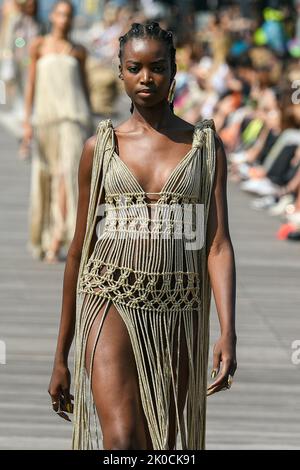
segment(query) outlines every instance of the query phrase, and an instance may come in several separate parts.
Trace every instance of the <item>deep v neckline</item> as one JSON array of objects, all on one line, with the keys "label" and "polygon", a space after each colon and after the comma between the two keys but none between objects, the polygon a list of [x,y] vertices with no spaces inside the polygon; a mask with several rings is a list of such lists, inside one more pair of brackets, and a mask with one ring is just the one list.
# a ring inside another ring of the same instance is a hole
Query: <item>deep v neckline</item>
[{"label": "deep v neckline", "polygon": [[193,133],[192,148],[185,154],[171,171],[167,179],[159,192],[147,192],[145,191],[132,171],[128,166],[121,158],[119,154],[119,149],[117,143],[117,139],[114,127],[111,122],[111,126],[113,137],[113,153],[115,157],[123,166],[131,178],[138,188],[141,193],[145,195],[150,194],[157,194],[161,196],[166,190],[174,176],[191,154],[197,150],[197,147],[194,146],[196,129],[196,125],[194,128]]}]

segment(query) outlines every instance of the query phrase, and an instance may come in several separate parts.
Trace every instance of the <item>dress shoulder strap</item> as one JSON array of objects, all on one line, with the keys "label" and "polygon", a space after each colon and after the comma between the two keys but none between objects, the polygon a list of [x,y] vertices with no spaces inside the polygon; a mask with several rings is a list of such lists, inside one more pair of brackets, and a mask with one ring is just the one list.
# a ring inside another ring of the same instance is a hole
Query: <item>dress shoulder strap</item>
[{"label": "dress shoulder strap", "polygon": [[87,218],[86,231],[84,239],[81,260],[79,269],[78,282],[77,286],[79,285],[81,276],[86,262],[88,258],[89,249],[95,226],[96,219],[98,214],[97,209],[99,206],[104,188],[104,183],[107,166],[113,151],[112,140],[113,127],[110,119],[99,121],[96,132],[96,141],[93,158],[91,182],[89,204]]},{"label": "dress shoulder strap", "polygon": [[208,128],[214,129],[212,130],[216,131],[215,124],[213,119],[203,119],[205,120],[198,121],[195,126],[196,128],[200,130]]},{"label": "dress shoulder strap", "polygon": [[194,130],[193,143],[193,147],[203,147],[204,144],[207,140],[207,132],[206,132],[208,129],[212,131],[210,134],[214,134],[216,130],[215,126],[214,121],[213,119],[203,119],[205,120],[198,121],[195,125]]},{"label": "dress shoulder strap", "polygon": [[106,119],[100,120],[97,126],[97,134],[101,132],[103,132],[110,128],[112,129],[113,127],[111,119],[107,118],[109,119]]},{"label": "dress shoulder strap", "polygon": [[107,162],[108,164],[107,158],[104,157],[107,151],[112,150],[114,144],[113,133],[113,125],[111,119],[104,119],[99,122],[97,127],[96,134],[96,143],[94,155],[94,159],[98,161],[103,160],[103,166],[106,167]]}]

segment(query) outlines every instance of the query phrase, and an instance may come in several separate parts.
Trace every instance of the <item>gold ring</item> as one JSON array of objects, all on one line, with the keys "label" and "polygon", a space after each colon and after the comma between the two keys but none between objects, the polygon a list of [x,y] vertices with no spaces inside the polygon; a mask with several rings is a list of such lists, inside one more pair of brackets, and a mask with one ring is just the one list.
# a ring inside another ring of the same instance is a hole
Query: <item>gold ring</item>
[{"label": "gold ring", "polygon": [[231,375],[228,375],[227,386],[228,389],[232,387],[231,386],[233,381],[233,379]]}]

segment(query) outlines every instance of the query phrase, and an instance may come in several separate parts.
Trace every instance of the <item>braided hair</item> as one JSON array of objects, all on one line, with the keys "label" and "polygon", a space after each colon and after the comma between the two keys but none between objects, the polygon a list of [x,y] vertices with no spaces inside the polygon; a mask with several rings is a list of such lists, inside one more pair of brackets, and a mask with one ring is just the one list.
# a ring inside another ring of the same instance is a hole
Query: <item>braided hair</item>
[{"label": "braided hair", "polygon": [[[131,28],[125,35],[119,37],[119,44],[120,44],[118,56],[121,64],[122,62],[125,44],[130,40],[134,38],[152,38],[162,42],[167,46],[170,56],[171,65],[172,71],[172,79],[174,78],[176,71],[176,50],[174,46],[173,39],[173,35],[172,31],[167,31],[161,28],[158,22],[154,22],[144,24],[136,23],[132,23]],[[130,112],[133,113],[134,106],[132,101],[131,105]],[[172,112],[174,107],[172,102],[170,106]]]}]

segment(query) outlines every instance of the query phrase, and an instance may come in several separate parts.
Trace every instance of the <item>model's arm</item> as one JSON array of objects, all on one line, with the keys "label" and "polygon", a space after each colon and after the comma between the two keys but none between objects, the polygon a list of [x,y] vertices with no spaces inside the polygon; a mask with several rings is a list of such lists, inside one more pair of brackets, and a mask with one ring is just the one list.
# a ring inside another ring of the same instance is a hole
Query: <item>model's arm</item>
[{"label": "model's arm", "polygon": [[228,220],[227,195],[227,161],[222,141],[217,135],[216,137],[216,163],[214,183],[212,190],[210,210],[208,218],[207,239],[207,254],[209,275],[217,309],[220,325],[221,334],[219,339],[214,346],[213,363],[213,369],[218,373],[222,362],[220,373],[216,380],[208,387],[208,395],[219,391],[226,385],[229,373],[232,377],[237,367],[236,356],[235,304],[236,290],[236,277],[234,253],[229,231]]},{"label": "model's arm", "polygon": [[28,68],[26,84],[24,101],[25,105],[24,121],[23,125],[24,129],[24,141],[28,142],[32,137],[31,117],[33,105],[34,97],[35,86],[36,74],[36,66],[39,55],[39,49],[42,42],[42,37],[39,36],[33,39],[29,47],[29,51],[30,63]]},{"label": "model's arm", "polygon": [[85,47],[81,46],[79,46],[79,60],[81,73],[81,77],[83,89],[89,106],[91,110],[91,107],[90,94],[87,77],[86,63],[87,59],[88,53]]},{"label": "model's arm", "polygon": [[[74,336],[75,331],[76,309],[76,291],[78,275],[83,245],[86,229],[90,192],[93,157],[95,147],[96,137],[93,136],[86,140],[82,153],[79,165],[78,176],[78,187],[79,195],[78,199],[77,216],[74,236],[69,248],[64,273],[62,303],[61,316],[57,344],[52,375],[49,386],[48,391],[53,401],[57,402],[57,405],[53,407],[56,412],[58,409],[58,402],[65,397],[65,402],[61,404],[61,409],[71,412],[71,398],[69,392],[71,379],[68,367],[68,355]],[[70,421],[67,415],[61,412],[60,416]],[[69,410],[66,405],[70,405]]]}]

